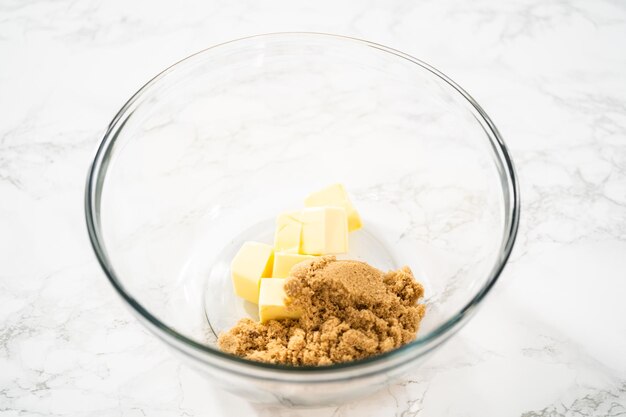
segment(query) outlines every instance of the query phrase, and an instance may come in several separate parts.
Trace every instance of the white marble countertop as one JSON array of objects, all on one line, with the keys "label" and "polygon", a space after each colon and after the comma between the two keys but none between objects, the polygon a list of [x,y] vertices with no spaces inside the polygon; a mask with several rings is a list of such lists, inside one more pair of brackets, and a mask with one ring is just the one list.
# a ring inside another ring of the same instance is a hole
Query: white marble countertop
[{"label": "white marble countertop", "polygon": [[[218,416],[241,415],[278,416],[626,416],[626,101],[626,3],[615,0],[588,2],[572,0],[393,1],[196,1],[180,3],[144,1],[7,0],[0,3],[0,416],[34,415],[147,416]],[[364,400],[335,408],[302,411],[252,405],[212,388],[178,361],[128,313],[100,270],[89,246],[83,218],[83,186],[88,164],[108,122],[125,100],[147,80],[169,64],[209,45],[252,34],[292,30],[328,32],[361,37],[405,51],[436,66],[466,88],[492,116],[512,151],[520,177],[523,203],[520,235],[511,260],[496,288],[476,317],[410,380]]]}]

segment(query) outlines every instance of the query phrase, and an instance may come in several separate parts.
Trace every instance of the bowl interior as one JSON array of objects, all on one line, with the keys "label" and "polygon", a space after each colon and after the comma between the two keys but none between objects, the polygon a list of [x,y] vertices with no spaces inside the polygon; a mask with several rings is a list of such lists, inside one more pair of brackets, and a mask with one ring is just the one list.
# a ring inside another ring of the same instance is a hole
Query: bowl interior
[{"label": "bowl interior", "polygon": [[97,172],[99,189],[96,215],[108,266],[127,294],[168,327],[187,338],[215,349],[215,335],[255,309],[233,296],[228,269],[231,258],[244,240],[272,241],[273,220],[280,211],[300,208],[307,193],[337,182],[345,184],[364,220],[364,229],[351,235],[351,258],[362,259],[384,270],[409,265],[426,288],[427,314],[418,336],[419,341],[456,315],[493,279],[510,232],[510,181],[492,133],[473,105],[453,86],[437,74],[402,55],[376,45],[344,38],[294,34],[246,39],[209,49],[182,61],[153,80],[122,110],[109,132],[101,169]]}]

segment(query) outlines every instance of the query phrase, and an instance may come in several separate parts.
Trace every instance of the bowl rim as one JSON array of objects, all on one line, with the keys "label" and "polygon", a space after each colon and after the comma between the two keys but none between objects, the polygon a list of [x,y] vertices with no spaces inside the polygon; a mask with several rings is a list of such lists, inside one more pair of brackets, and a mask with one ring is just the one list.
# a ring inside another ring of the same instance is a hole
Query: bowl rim
[{"label": "bowl rim", "polygon": [[[330,373],[376,364],[387,359],[399,357],[411,350],[424,347],[424,353],[430,351],[453,335],[473,313],[500,276],[509,258],[517,236],[520,216],[520,194],[517,176],[513,161],[498,129],[480,105],[465,90],[436,68],[410,55],[383,45],[354,37],[320,32],[274,32],[242,37],[205,48],[174,63],[149,80],[123,105],[110,122],[97,148],[87,176],[84,206],[86,224],[90,242],[99,264],[112,286],[133,311],[150,324],[149,329],[172,346],[185,354],[198,358],[197,353],[215,356],[251,371],[270,370],[275,372],[301,373],[308,375]],[[482,124],[491,143],[496,159],[503,169],[500,175],[505,201],[504,213],[505,225],[499,253],[485,283],[466,304],[451,317],[431,331],[409,343],[391,351],[363,359],[335,364],[318,366],[297,366],[273,364],[253,361],[241,358],[191,339],[171,328],[146,309],[126,290],[117,276],[109,259],[101,236],[100,217],[100,203],[103,184],[113,146],[124,124],[123,117],[150,87],[181,64],[208,51],[235,43],[257,39],[277,38],[290,36],[315,37],[354,43],[380,50],[410,62],[429,72],[444,82],[466,100],[478,122]],[[225,369],[221,364],[209,363],[215,367]],[[252,377],[248,372],[238,372]],[[167,341],[164,334],[173,339]],[[192,353],[178,345],[191,349]]]}]

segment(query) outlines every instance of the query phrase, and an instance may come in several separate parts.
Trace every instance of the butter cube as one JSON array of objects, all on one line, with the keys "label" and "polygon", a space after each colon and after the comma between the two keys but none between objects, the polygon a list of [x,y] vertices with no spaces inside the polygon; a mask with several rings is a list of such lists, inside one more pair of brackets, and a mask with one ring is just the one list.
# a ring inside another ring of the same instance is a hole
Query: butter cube
[{"label": "butter cube", "polygon": [[261,280],[259,300],[259,317],[262,324],[270,320],[277,320],[291,318],[300,318],[300,311],[287,307],[287,296],[284,289],[286,279],[280,278],[265,278]]},{"label": "butter cube", "polygon": [[279,215],[276,222],[276,228],[274,242],[274,247],[276,251],[292,253],[299,253],[300,247],[302,226],[300,218],[299,212],[287,212]]},{"label": "butter cube", "polygon": [[348,251],[348,225],[346,212],[344,208],[338,207],[314,207],[303,209],[300,213],[300,218],[302,222],[302,233],[300,247],[300,254],[316,255],[335,254],[344,253]]},{"label": "butter cube", "polygon": [[274,278],[285,278],[289,276],[289,273],[292,267],[297,264],[308,259],[314,258],[314,256],[282,252],[276,252],[274,258],[274,262],[272,276]]},{"label": "butter cube", "polygon": [[245,242],[233,259],[231,263],[231,275],[235,293],[239,296],[253,303],[258,303],[259,295],[259,289],[261,278],[270,277],[273,266],[273,247],[267,244],[255,242]]},{"label": "butter cube", "polygon": [[360,229],[362,226],[361,218],[350,200],[345,188],[340,184],[335,184],[309,195],[305,200],[305,207],[311,207],[332,206],[343,207],[346,211],[348,218],[348,225],[349,231],[354,231]]}]

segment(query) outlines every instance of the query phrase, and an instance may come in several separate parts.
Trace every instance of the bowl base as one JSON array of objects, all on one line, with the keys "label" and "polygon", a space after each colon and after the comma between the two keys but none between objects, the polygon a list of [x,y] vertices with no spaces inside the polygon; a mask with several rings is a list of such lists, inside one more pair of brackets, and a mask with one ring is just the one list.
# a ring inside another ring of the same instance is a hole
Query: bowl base
[{"label": "bowl base", "polygon": [[[233,327],[239,319],[244,318],[259,319],[257,306],[236,296],[234,292],[230,274],[230,263],[243,243],[247,241],[256,241],[272,244],[275,224],[273,220],[268,220],[257,224],[234,237],[219,253],[210,267],[204,290],[204,312],[212,334],[207,336],[216,338],[221,333]],[[350,249],[347,254],[337,255],[337,259],[350,259],[364,261],[382,270],[396,269],[399,267],[391,253],[374,233],[366,228],[350,233]]]}]

